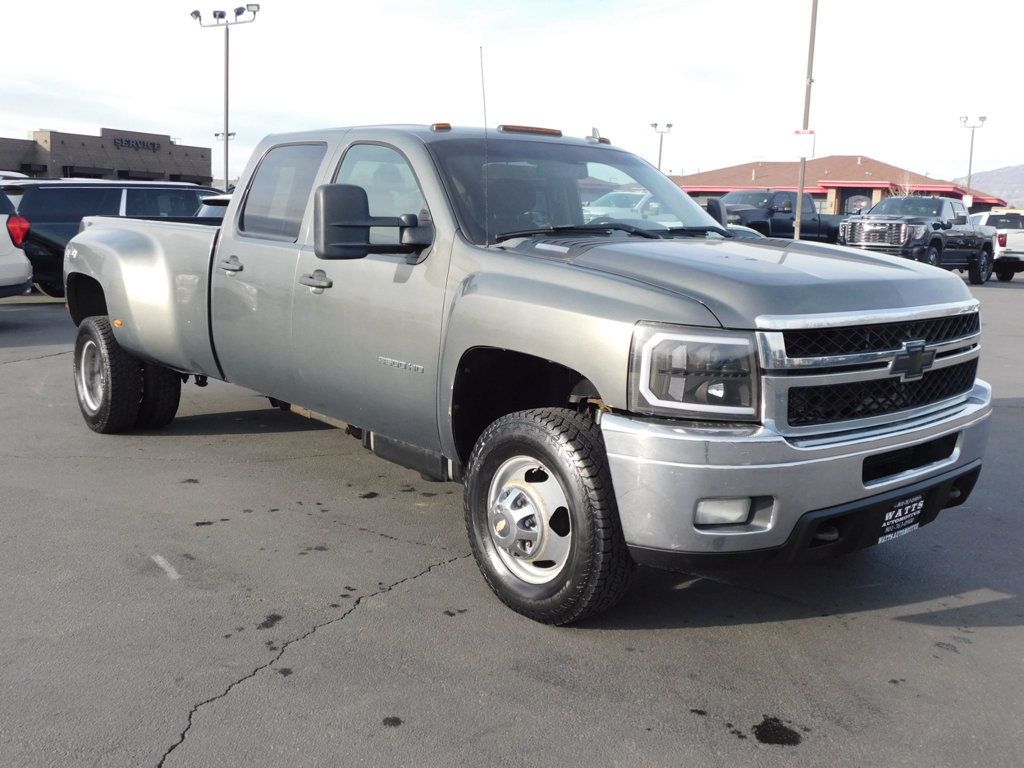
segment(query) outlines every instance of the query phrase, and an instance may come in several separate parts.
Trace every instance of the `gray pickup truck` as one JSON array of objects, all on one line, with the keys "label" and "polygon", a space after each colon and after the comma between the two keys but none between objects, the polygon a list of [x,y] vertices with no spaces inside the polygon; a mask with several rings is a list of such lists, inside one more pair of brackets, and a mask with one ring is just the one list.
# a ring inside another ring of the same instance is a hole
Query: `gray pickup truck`
[{"label": "gray pickup truck", "polygon": [[[978,479],[989,423],[991,387],[976,378],[980,332],[978,307],[961,280],[926,264],[823,244],[736,239],[653,166],[601,139],[569,140],[556,131],[510,126],[487,131],[436,126],[367,127],[271,136],[253,154],[220,226],[90,217],[67,248],[65,270],[68,307],[78,330],[73,369],[78,401],[88,426],[102,433],[167,425],[175,415],[183,381],[213,377],[242,385],[348,429],[372,452],[437,480],[463,483],[468,536],[480,570],[493,591],[511,608],[542,622],[566,624],[607,609],[624,594],[636,563],[672,567],[799,562],[886,542],[933,521],[941,509],[964,503]],[[651,194],[660,207],[658,220],[586,216],[579,191],[596,180]]]}]

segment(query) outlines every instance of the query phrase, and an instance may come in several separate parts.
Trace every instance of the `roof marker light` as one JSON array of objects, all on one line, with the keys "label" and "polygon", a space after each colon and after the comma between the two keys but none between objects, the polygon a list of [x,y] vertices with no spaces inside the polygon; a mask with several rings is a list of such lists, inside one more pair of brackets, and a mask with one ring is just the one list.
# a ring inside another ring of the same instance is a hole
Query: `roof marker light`
[{"label": "roof marker light", "polygon": [[439,132],[446,131],[450,131],[452,128],[451,124],[446,122],[437,122],[439,123],[434,123],[430,126],[432,131]]}]

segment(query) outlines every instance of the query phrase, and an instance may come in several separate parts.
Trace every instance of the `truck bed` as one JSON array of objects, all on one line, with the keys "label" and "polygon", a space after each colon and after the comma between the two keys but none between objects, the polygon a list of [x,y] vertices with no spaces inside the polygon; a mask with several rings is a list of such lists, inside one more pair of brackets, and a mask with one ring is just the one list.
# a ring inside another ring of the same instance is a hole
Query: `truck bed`
[{"label": "truck bed", "polygon": [[213,349],[209,321],[210,277],[211,257],[221,229],[217,226],[189,221],[146,220],[111,217],[86,217],[76,243],[90,244],[87,273],[104,287],[111,318],[122,320],[123,325],[114,329],[119,343],[133,353],[182,372],[221,377]]}]

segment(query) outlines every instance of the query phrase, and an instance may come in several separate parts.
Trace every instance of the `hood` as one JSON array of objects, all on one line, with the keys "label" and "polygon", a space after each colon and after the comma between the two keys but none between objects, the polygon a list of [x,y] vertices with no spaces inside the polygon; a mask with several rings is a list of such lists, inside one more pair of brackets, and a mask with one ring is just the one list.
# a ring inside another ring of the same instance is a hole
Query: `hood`
[{"label": "hood", "polygon": [[758,316],[817,314],[851,311],[895,309],[961,301],[972,298],[962,280],[947,271],[905,259],[838,246],[775,239],[741,240],[644,240],[632,239],[615,242],[593,238],[531,239],[517,242],[514,250],[546,258],[558,258],[581,268],[607,273],[651,285],[698,301],[711,310],[725,328],[753,329]]}]

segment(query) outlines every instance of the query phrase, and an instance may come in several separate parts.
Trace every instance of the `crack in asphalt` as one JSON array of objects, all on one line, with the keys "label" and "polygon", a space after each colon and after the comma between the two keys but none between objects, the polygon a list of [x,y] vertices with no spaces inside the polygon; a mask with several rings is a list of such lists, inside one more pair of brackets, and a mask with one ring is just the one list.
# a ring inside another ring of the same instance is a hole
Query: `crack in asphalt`
[{"label": "crack in asphalt", "polygon": [[157,764],[156,768],[162,768],[170,755],[185,742],[188,734],[193,725],[195,716],[201,708],[225,698],[237,687],[248,680],[255,678],[260,672],[271,667],[282,658],[287,649],[292,645],[308,638],[320,629],[340,622],[349,616],[365,601],[387,593],[399,586],[425,576],[434,570],[473,556],[471,552],[430,564],[422,571],[394,582],[366,595],[358,597],[344,613],[329,620],[316,624],[305,633],[282,643],[276,654],[267,662],[258,666],[250,672],[233,682],[223,691],[194,705],[188,715],[187,723],[176,742],[165,751]]},{"label": "crack in asphalt", "polygon": [[74,350],[65,350],[65,351],[32,357],[14,360],[0,361],[0,365],[4,365],[25,362],[49,358],[59,356],[70,354]]}]

